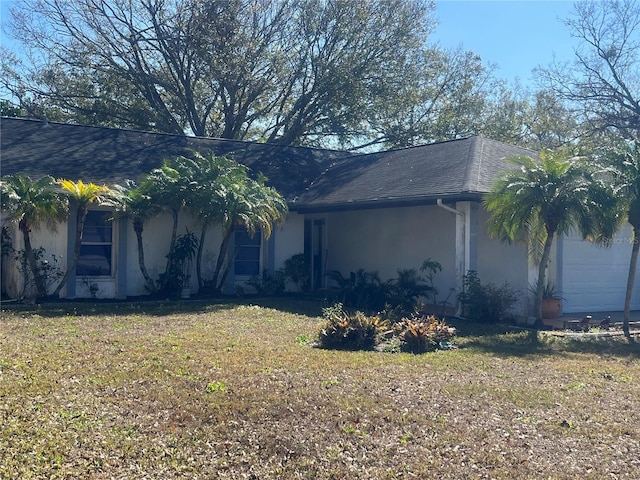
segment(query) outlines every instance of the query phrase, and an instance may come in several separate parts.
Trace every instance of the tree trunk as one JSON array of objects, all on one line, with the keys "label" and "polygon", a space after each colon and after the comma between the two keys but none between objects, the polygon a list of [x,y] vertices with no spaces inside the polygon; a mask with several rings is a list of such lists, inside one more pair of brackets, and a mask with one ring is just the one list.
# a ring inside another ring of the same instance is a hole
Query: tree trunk
[{"label": "tree trunk", "polygon": [[[47,293],[46,281],[42,276],[38,267],[37,263],[30,239],[30,229],[28,225],[21,223],[20,228],[23,234],[25,247],[25,256],[34,278],[34,282],[36,287],[36,295],[39,297],[45,297]],[[26,271],[25,273],[25,286],[27,282]]]},{"label": "tree trunk", "polygon": [[209,225],[209,221],[205,221],[205,223],[203,224],[199,242],[198,247],[196,259],[196,268],[197,280],[199,288],[204,288],[204,282],[202,276],[202,271],[201,264],[204,245],[207,230]]},{"label": "tree trunk", "polygon": [[543,325],[542,316],[542,301],[545,283],[546,281],[546,271],[549,261],[551,248],[555,231],[553,232],[548,232],[547,237],[545,241],[541,258],[538,268],[538,278],[536,288],[536,294],[534,307],[536,316],[536,323],[539,328]]},{"label": "tree trunk", "polygon": [[152,293],[156,290],[154,281],[150,276],[146,268],[144,256],[142,235],[143,233],[143,221],[139,219],[134,219],[133,222],[134,230],[136,234],[137,241],[138,257],[138,262],[140,270],[145,280],[145,289]]},{"label": "tree trunk", "polygon": [[222,286],[222,282],[219,278],[220,273],[222,269],[232,234],[234,232],[234,228],[232,225],[224,234],[224,236],[220,246],[218,258],[216,264],[216,268],[213,277],[213,284],[215,288],[216,292],[221,291]]},{"label": "tree trunk", "polygon": [[67,268],[63,277],[53,294],[54,297],[58,295],[66,283],[69,277],[71,272],[75,267],[79,258],[80,251],[82,240],[84,224],[88,209],[82,205],[77,208],[76,219],[77,217],[75,240],[73,254],[71,261],[67,264]]},{"label": "tree trunk", "polygon": [[629,267],[626,291],[625,296],[623,327],[624,334],[628,337],[630,336],[629,326],[630,318],[631,302],[637,267],[638,255],[640,248],[639,228],[633,225],[632,248],[631,258]]}]

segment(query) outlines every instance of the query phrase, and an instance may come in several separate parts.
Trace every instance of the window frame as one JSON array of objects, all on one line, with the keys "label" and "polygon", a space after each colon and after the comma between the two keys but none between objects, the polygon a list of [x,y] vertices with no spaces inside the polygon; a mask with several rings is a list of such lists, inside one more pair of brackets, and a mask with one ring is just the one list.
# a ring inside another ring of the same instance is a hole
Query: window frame
[{"label": "window frame", "polygon": [[[80,248],[80,252],[76,266],[76,277],[107,278],[112,278],[114,274],[114,245],[115,225],[113,220],[106,219],[100,223],[90,221],[95,216],[112,217],[112,212],[108,210],[93,209],[88,211],[85,220],[83,227],[83,236]],[[99,266],[95,263],[91,266],[91,261],[82,261],[83,257],[99,257],[106,260],[108,268],[107,272],[103,273],[104,269]],[[83,256],[83,251],[92,250],[98,251],[105,248],[108,249],[109,255],[104,254],[90,255],[86,253]],[[92,235],[86,230],[89,228],[96,228],[96,233]],[[108,239],[106,234],[101,233],[99,229],[103,229],[109,232]],[[93,267],[94,271],[89,270]]]}]

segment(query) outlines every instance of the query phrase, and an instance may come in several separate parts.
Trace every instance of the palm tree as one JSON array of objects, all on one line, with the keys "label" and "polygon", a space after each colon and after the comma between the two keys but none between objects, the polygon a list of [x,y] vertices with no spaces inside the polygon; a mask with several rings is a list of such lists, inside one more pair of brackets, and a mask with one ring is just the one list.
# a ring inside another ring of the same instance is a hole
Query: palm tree
[{"label": "palm tree", "polygon": [[622,141],[616,143],[613,148],[609,148],[603,155],[608,164],[603,170],[607,175],[607,179],[610,180],[615,190],[615,196],[620,201],[620,205],[626,214],[620,216],[621,223],[628,221],[632,228],[632,247],[626,287],[624,306],[623,329],[625,335],[629,336],[629,326],[632,294],[635,281],[640,245],[640,143]]},{"label": "palm tree", "polygon": [[[227,258],[229,243],[236,226],[241,226],[247,229],[249,235],[254,236],[259,229],[266,239],[271,236],[273,225],[281,223],[285,220],[288,210],[286,201],[276,190],[265,185],[265,178],[261,176],[258,180],[249,179],[246,166],[236,164],[235,168],[221,179],[222,183],[220,188],[222,205],[221,222],[223,237],[220,247],[213,279],[216,291],[220,291],[232,265],[232,258]],[[227,263],[224,267],[225,259]]]},{"label": "palm tree", "polygon": [[68,211],[68,204],[65,198],[55,189],[55,181],[51,176],[46,176],[34,181],[29,176],[22,174],[18,174],[11,176],[6,176],[0,183],[0,188],[2,200],[2,211],[8,213],[10,220],[18,222],[18,228],[23,234],[26,260],[33,275],[37,296],[42,297],[47,295],[46,279],[42,276],[35,257],[31,241],[31,230],[43,224],[50,230],[55,231],[56,225],[67,217]]},{"label": "palm tree", "polygon": [[115,216],[123,218],[131,218],[137,241],[138,260],[138,264],[145,281],[145,287],[150,293],[154,293],[156,289],[155,283],[148,272],[145,262],[143,242],[143,233],[146,220],[160,211],[160,207],[152,201],[151,197],[146,193],[132,180],[127,180],[124,186],[120,185],[116,185],[111,189],[111,193],[106,199],[104,204],[115,208]]},{"label": "palm tree", "polygon": [[[153,170],[145,177],[140,186],[141,192],[149,196],[152,204],[157,205],[169,212],[172,218],[172,225],[169,250],[165,270],[165,274],[161,276],[161,283],[174,268],[174,262],[172,254],[176,246],[179,212],[186,206],[194,188],[193,175],[193,160],[181,156],[174,159],[165,160],[161,167]],[[165,289],[165,284],[159,286]]]},{"label": "palm tree", "polygon": [[106,186],[99,186],[92,183],[85,183],[81,180],[74,182],[70,180],[60,179],[57,182],[66,194],[70,202],[76,206],[76,228],[73,255],[62,278],[53,295],[58,295],[66,283],[71,272],[75,267],[79,258],[85,219],[90,205],[102,203],[103,199],[111,190]]},{"label": "palm tree", "polygon": [[584,238],[592,238],[605,241],[614,237],[616,221],[614,208],[615,200],[604,183],[594,178],[586,163],[577,158],[570,158],[564,151],[542,152],[540,161],[524,156],[509,159],[517,168],[508,170],[499,178],[484,200],[484,205],[490,213],[488,224],[489,235],[510,243],[515,241],[528,242],[537,239],[542,246],[538,267],[538,278],[536,287],[534,308],[538,325],[542,320],[541,307],[546,271],[549,262],[552,243],[556,235],[568,234],[571,230],[577,228]]}]

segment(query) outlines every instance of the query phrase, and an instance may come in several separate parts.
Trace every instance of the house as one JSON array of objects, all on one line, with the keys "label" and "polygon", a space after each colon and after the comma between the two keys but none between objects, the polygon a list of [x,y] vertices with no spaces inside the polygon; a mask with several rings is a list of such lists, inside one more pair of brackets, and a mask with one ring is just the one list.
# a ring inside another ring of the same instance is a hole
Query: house
[{"label": "house", "polygon": [[[336,270],[346,273],[362,268],[378,272],[383,279],[395,277],[399,268],[418,268],[427,257],[442,264],[443,270],[435,279],[442,298],[460,290],[463,274],[475,269],[483,282],[507,283],[524,294],[518,313],[525,315],[528,307],[526,299],[529,284],[535,282],[535,268],[529,264],[526,245],[506,245],[488,237],[484,227],[488,215],[480,202],[496,175],[511,165],[504,159],[516,155],[535,156],[535,152],[478,136],[389,151],[356,155],[349,152],[192,137],[2,117],[0,125],[0,162],[2,175],[25,172],[35,179],[43,175],[109,184],[122,183],[127,179],[139,179],[166,159],[193,150],[225,155],[248,166],[254,174],[262,173],[288,200],[290,211],[286,223],[269,238],[237,245],[245,250],[251,265],[236,265],[227,282],[228,294],[248,279],[247,272],[279,269],[290,256],[303,252],[308,260],[313,288],[325,287],[325,271]],[[623,240],[631,235],[625,229],[609,249],[597,248],[575,236],[558,240],[549,274],[563,293],[565,312],[620,310],[623,304],[630,245]],[[120,298],[145,294],[143,278],[137,267],[137,245],[130,221],[123,219],[114,222],[100,251],[105,253],[99,276],[76,271],[63,293],[67,298],[96,296]],[[149,220],[144,233],[146,265],[154,279],[162,271],[169,243],[167,215]],[[48,254],[70,255],[73,218],[52,235],[45,231],[35,233],[34,245],[43,245]],[[209,235],[202,269],[212,271],[220,239],[219,232]],[[17,275],[5,267],[3,282],[17,290]],[[197,230],[197,223],[183,214],[179,231]],[[635,295],[633,308],[640,308],[640,295]],[[94,214],[95,222],[106,220],[98,211]],[[245,242],[238,232],[235,241]]]}]

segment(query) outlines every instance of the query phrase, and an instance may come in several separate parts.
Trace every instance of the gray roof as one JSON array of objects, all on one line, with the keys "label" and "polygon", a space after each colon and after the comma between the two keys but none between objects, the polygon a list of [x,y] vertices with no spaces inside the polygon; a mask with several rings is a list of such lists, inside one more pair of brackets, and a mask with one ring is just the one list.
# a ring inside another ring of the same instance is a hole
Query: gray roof
[{"label": "gray roof", "polygon": [[301,211],[318,211],[351,208],[375,208],[384,206],[435,203],[437,198],[477,200],[490,189],[493,180],[500,172],[513,167],[505,158],[520,155],[537,157],[537,152],[481,137],[476,136],[420,146],[352,157],[338,162],[322,174],[295,202],[295,208]]},{"label": "gray roof", "polygon": [[262,173],[268,177],[268,184],[276,188],[289,200],[291,209],[306,212],[435,203],[437,198],[478,200],[490,187],[493,178],[511,165],[504,158],[516,155],[538,156],[536,152],[480,137],[473,137],[390,151],[357,155],[340,151],[176,135],[12,118],[0,118],[0,175],[23,172],[35,178],[47,175],[74,180],[79,179],[101,184],[123,184],[126,179],[138,180],[153,169],[159,167],[165,159],[187,154],[189,150],[228,156],[249,167],[253,174]]},{"label": "gray roof", "polygon": [[126,179],[139,180],[153,169],[162,165],[163,160],[187,154],[190,149],[204,154],[210,151],[217,155],[225,155],[249,167],[253,174],[263,173],[268,179],[267,184],[273,186],[289,200],[302,192],[334,161],[351,155],[347,152],[208,138],[79,125],[15,118],[0,118],[0,175],[25,173],[35,179],[46,175],[74,180],[80,179],[99,184],[123,184]]}]

